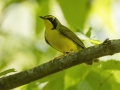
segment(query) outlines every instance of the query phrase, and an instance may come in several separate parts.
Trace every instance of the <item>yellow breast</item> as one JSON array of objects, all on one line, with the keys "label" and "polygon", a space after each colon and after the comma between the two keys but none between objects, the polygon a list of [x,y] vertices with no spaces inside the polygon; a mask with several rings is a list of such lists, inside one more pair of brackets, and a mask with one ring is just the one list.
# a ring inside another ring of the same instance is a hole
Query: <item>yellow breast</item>
[{"label": "yellow breast", "polygon": [[63,35],[61,35],[63,34],[56,30],[46,30],[45,33],[45,37],[46,39],[52,47],[53,47],[57,50],[61,52],[65,52],[63,53],[68,52],[73,52],[79,50],[79,48],[77,44],[69,38]]}]

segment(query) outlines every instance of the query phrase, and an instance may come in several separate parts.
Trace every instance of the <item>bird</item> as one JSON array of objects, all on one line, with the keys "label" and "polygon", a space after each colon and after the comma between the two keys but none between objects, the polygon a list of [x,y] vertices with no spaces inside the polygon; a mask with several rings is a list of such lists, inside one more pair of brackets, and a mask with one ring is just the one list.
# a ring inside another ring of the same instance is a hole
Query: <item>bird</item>
[{"label": "bird", "polygon": [[[40,18],[44,20],[45,27],[45,31],[44,36],[45,34],[45,40],[47,44],[48,44],[55,49],[60,52],[61,52],[66,55],[66,54],[70,54],[71,53],[76,52],[78,51],[86,48],[85,46],[79,37],[73,32],[68,28],[60,23],[60,22],[55,16],[51,15],[47,15],[45,16],[39,16]],[[88,65],[92,65],[92,62],[94,61],[87,61],[86,64]]]}]

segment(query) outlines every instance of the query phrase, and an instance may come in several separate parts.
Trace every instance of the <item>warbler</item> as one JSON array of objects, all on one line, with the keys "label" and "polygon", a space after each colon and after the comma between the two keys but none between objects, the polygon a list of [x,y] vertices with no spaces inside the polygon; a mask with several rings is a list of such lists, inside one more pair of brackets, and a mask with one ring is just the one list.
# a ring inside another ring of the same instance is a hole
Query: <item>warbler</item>
[{"label": "warbler", "polygon": [[[45,31],[45,40],[47,44],[48,44],[55,49],[65,54],[67,54],[83,49],[87,48],[85,46],[78,36],[75,34],[68,28],[60,23],[60,22],[55,16],[51,15],[48,15],[44,16],[38,16],[44,20],[45,28],[46,28]],[[92,63],[92,61],[88,61],[90,62],[86,62],[86,64],[91,65]]]}]

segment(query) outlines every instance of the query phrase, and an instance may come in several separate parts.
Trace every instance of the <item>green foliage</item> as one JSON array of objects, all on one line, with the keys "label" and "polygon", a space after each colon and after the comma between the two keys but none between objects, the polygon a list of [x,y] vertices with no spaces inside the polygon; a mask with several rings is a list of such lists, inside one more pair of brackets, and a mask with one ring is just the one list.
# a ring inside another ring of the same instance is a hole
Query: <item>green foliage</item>
[{"label": "green foliage", "polygon": [[9,69],[7,70],[6,70],[2,72],[0,72],[0,76],[6,75],[13,72],[16,72],[15,69]]},{"label": "green foliage", "polygon": [[111,61],[108,61],[102,64],[102,68],[106,70],[120,70],[120,61],[113,60],[109,60]]},{"label": "green foliage", "polygon": [[101,44],[102,42],[98,40],[89,39],[89,43],[90,42],[94,45]]},{"label": "green foliage", "polygon": [[79,28],[83,29],[84,23],[86,18],[87,12],[89,9],[89,4],[88,0],[73,0],[75,1],[69,0],[65,0],[67,1],[61,0],[56,0],[58,1],[60,6],[67,21],[70,25],[71,26],[76,28],[77,27],[81,27]]},{"label": "green foliage", "polygon": [[[104,39],[108,38],[108,34],[112,32],[116,37],[115,30],[113,27],[110,15],[110,9],[109,11],[110,4],[112,0],[105,0],[107,1],[99,0],[73,0],[75,1],[69,0],[0,0],[1,7],[0,12],[0,73],[1,71],[0,76],[15,72],[16,69],[18,71],[22,71],[36,66],[53,59],[54,58],[60,55],[57,51],[52,48],[45,43],[43,32],[44,32],[44,25],[43,21],[39,18],[40,15],[44,15],[51,14],[52,8],[56,3],[52,4],[50,3],[53,2],[57,2],[58,6],[56,9],[55,7],[55,12],[57,12],[58,17],[62,15],[63,15],[68,24],[70,29],[74,31],[78,31],[84,33],[85,31],[86,33],[85,36],[88,37],[88,42],[90,42],[95,45],[101,43],[101,38]],[[83,64],[72,67],[68,69],[49,76],[26,85],[16,89],[17,90],[72,90],[118,90],[120,87],[120,62],[115,60],[111,60],[107,61],[100,61],[99,63],[95,63],[91,66],[87,66]],[[96,18],[102,20],[97,22],[103,22],[102,23],[102,25],[106,25],[109,30],[105,30],[107,28],[102,26],[97,23],[94,18]],[[88,21],[89,23],[92,15],[92,19],[94,25],[90,26],[93,24],[88,24]],[[62,13],[63,14],[61,14],[57,8],[59,7],[61,9]],[[84,29],[89,27],[92,27],[87,30],[87,33]],[[98,39],[92,39],[93,33],[96,38]],[[15,68],[15,70],[14,69],[7,69],[10,68]],[[104,33],[100,34],[98,34],[102,32],[101,31]],[[93,27],[93,26],[95,25],[97,27]],[[102,37],[105,36],[106,34],[106,37]],[[99,16],[94,16],[97,15]],[[102,30],[104,27],[103,31]]]},{"label": "green foliage", "polygon": [[92,27],[90,27],[86,33],[86,36],[90,38],[91,36]]}]

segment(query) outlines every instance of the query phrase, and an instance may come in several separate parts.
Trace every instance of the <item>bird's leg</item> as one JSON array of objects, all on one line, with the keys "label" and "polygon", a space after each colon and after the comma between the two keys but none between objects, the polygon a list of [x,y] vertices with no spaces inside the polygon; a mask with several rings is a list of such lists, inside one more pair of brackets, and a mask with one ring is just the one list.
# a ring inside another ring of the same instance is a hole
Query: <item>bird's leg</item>
[{"label": "bird's leg", "polygon": [[61,55],[59,56],[54,58],[53,60],[56,60],[61,58],[65,55]]},{"label": "bird's leg", "polygon": [[61,58],[65,56],[69,56],[72,52],[63,52],[63,55],[61,55],[57,57],[56,57],[52,60],[56,60]]},{"label": "bird's leg", "polygon": [[67,57],[74,52],[63,52],[63,55],[61,55],[57,57],[55,57],[52,61],[53,63],[53,61],[61,58],[65,56]]}]

